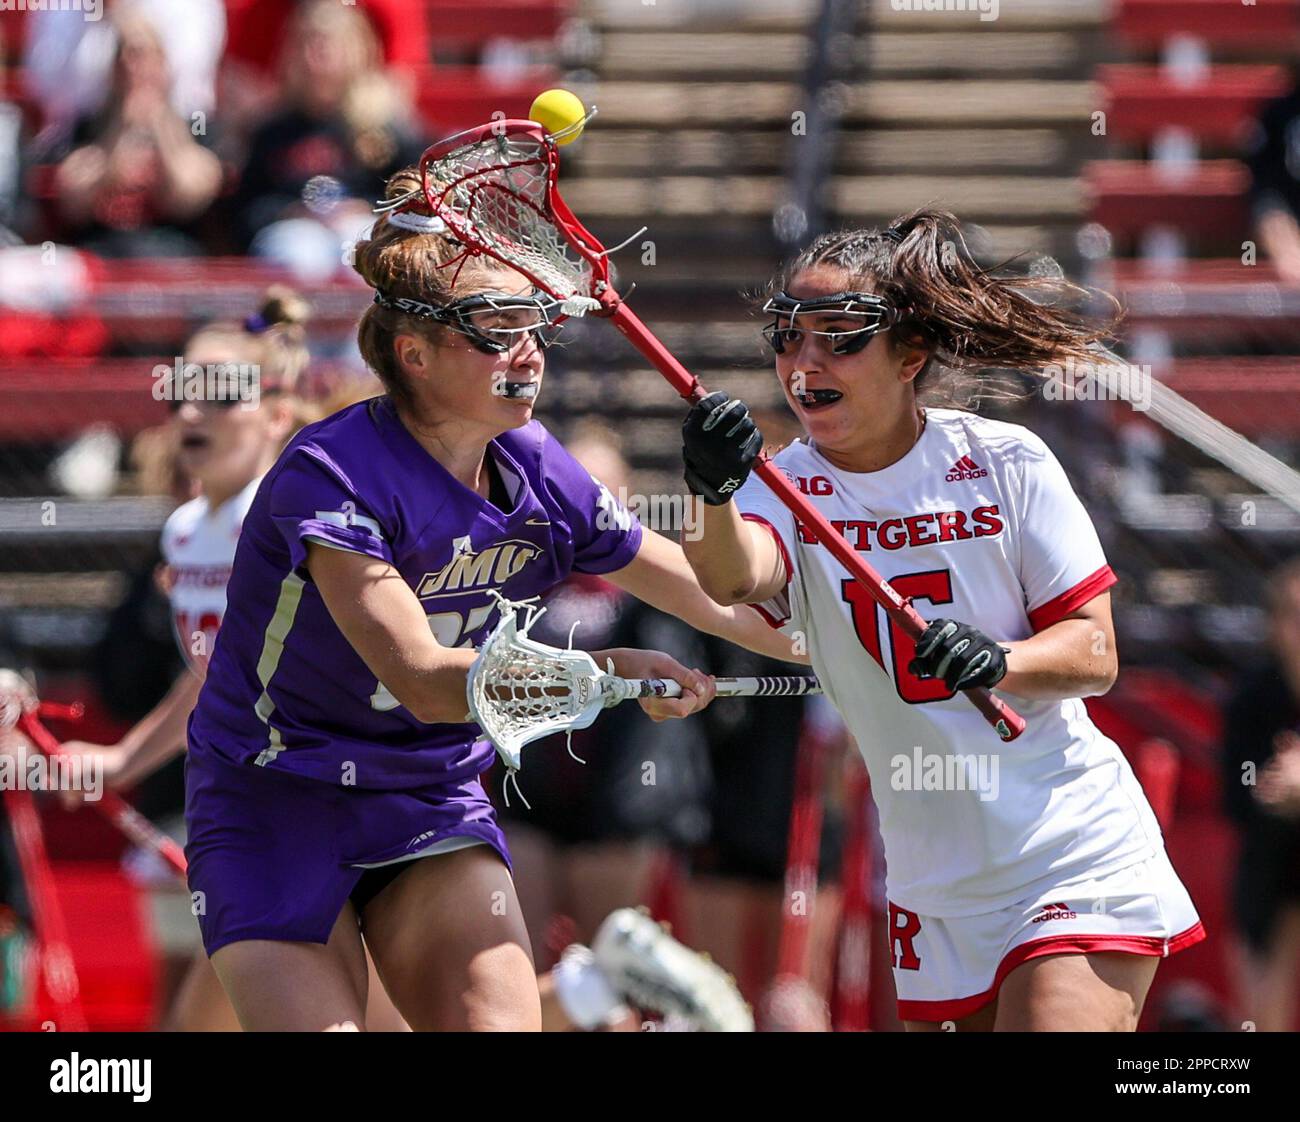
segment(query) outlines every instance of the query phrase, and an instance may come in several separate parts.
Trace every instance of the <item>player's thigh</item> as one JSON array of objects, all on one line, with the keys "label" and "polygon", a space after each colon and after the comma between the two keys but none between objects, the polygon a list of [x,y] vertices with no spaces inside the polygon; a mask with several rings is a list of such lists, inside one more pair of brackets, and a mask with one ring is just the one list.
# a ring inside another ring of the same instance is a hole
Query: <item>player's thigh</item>
[{"label": "player's thigh", "polygon": [[541,830],[511,819],[502,825],[508,841],[515,875],[516,892],[530,936],[534,958],[539,969],[548,969],[558,958],[559,949],[547,944],[552,919],[563,907],[563,886],[561,874],[562,848]]},{"label": "player's thigh", "polygon": [[607,915],[616,909],[646,903],[652,867],[662,850],[647,842],[604,842],[569,846],[561,857],[566,905],[576,924],[580,941],[589,942]]},{"label": "player's thigh", "polygon": [[492,847],[481,845],[416,860],[369,903],[364,912],[365,937],[379,974],[397,1009],[415,1031],[456,1031],[463,1030],[532,1031],[541,1028],[538,991],[527,931],[508,869]]},{"label": "player's thigh", "polygon": [[365,1014],[365,1029],[370,1032],[407,1032],[411,1030],[395,1006],[379,977],[371,956],[368,951],[366,957],[368,971],[367,986],[367,998]]},{"label": "player's thigh", "polygon": [[685,930],[683,934],[694,950],[706,953],[734,977],[746,1000],[757,1004],[775,973],[784,899],[781,885],[708,875],[691,877],[683,893]]},{"label": "player's thigh", "polygon": [[1300,908],[1288,904],[1279,911],[1272,924],[1267,946],[1263,949],[1253,947],[1238,939],[1233,958],[1243,1020],[1253,1023],[1256,1031],[1291,1031],[1295,1018],[1297,976],[1300,972]]},{"label": "player's thigh", "polygon": [[1159,962],[1158,956],[1113,952],[1053,955],[1029,960],[1012,970],[1003,981],[999,994],[996,1031],[1134,1031]]},{"label": "player's thigh", "polygon": [[994,1032],[999,1000],[995,999],[977,1011],[963,1018],[935,1022],[904,1020],[903,1025],[906,1032]]},{"label": "player's thigh", "polygon": [[240,1031],[241,1026],[229,999],[211,963],[205,953],[200,948],[193,956],[164,1021],[164,1031],[181,1032]]},{"label": "player's thigh", "polygon": [[363,1024],[366,1000],[367,968],[355,911],[350,903],[345,903],[326,944],[248,939],[221,947],[212,955],[212,964],[245,1031],[319,1031],[347,1021],[360,1028]]}]

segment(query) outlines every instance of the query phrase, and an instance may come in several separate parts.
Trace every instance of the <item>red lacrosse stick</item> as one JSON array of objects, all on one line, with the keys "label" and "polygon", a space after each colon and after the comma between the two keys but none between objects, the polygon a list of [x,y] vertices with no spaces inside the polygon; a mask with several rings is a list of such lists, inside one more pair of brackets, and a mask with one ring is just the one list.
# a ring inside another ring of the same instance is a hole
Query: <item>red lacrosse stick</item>
[{"label": "red lacrosse stick", "polygon": [[819,857],[823,823],[822,790],[826,760],[833,743],[826,729],[806,715],[801,727],[796,756],[794,790],[788,834],[781,927],[776,972],[771,985],[759,1004],[765,1031],[830,1031],[829,1009],[809,982],[808,950],[818,890]]},{"label": "red lacrosse stick", "polygon": [[88,1031],[88,1026],[80,994],[80,984],[69,942],[66,918],[57,891],[44,842],[44,836],[34,798],[28,790],[6,789],[3,793],[4,806],[9,819],[19,863],[30,904],[37,945],[40,949],[40,980],[54,1011],[54,1026],[65,1031]]},{"label": "red lacrosse stick", "polygon": [[843,889],[832,1008],[835,1031],[864,1032],[870,1030],[872,955],[872,911],[871,892],[872,862],[870,821],[871,807],[870,780],[861,757],[850,759],[846,796],[846,830],[842,847],[841,878]]},{"label": "red lacrosse stick", "polygon": [[[105,790],[99,800],[91,804],[129,839],[141,847],[155,851],[183,880],[186,876],[187,864],[183,851],[176,841],[155,827],[147,818],[114,792]],[[61,719],[78,719],[82,713],[81,705],[63,706],[41,703],[36,709],[23,712],[17,718],[16,725],[40,751],[51,757],[67,755],[62,746],[40,720],[41,715]]]},{"label": "red lacrosse stick", "polygon": [[[459,261],[486,255],[524,274],[534,285],[560,302],[562,315],[579,316],[589,313],[607,317],[662,374],[683,398],[694,403],[709,392],[686,370],[620,298],[609,283],[608,252],[567,207],[557,190],[559,155],[553,139],[540,124],[523,120],[503,120],[462,132],[427,149],[420,162],[424,201],[447,225],[449,233],[466,248]],[[822,516],[765,454],[753,470],[849,571],[908,637],[918,640],[927,625],[908,599],[899,595]],[[1005,742],[1015,739],[1025,728],[1024,719],[984,687],[963,691]],[[404,210],[416,197],[389,200],[380,210]]]}]

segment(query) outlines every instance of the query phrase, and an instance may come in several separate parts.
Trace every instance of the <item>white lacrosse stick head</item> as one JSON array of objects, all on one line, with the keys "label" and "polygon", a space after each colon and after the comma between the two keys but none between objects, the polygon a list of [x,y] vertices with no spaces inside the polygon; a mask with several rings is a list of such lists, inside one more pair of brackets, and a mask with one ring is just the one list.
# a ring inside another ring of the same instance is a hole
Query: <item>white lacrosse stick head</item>
[{"label": "white lacrosse stick head", "polygon": [[471,666],[466,683],[471,718],[481,726],[509,770],[519,770],[522,747],[532,741],[562,730],[581,729],[590,726],[609,701],[603,683],[610,678],[585,651],[557,648],[529,639],[528,632],[545,610],[530,604],[515,603],[498,596],[501,618]]}]

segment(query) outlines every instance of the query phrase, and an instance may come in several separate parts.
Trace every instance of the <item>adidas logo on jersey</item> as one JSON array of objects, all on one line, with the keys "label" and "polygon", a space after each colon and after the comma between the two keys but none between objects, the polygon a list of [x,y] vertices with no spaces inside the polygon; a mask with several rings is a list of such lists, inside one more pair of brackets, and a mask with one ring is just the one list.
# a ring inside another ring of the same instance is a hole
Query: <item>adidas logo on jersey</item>
[{"label": "adidas logo on jersey", "polygon": [[1066,903],[1053,903],[1044,906],[1042,912],[1033,918],[1032,923],[1038,923],[1053,920],[1064,920],[1077,918],[1077,912],[1071,910]]},{"label": "adidas logo on jersey", "polygon": [[963,455],[953,465],[949,472],[945,477],[945,482],[951,482],[981,478],[988,475],[987,470],[982,468],[968,455]]}]

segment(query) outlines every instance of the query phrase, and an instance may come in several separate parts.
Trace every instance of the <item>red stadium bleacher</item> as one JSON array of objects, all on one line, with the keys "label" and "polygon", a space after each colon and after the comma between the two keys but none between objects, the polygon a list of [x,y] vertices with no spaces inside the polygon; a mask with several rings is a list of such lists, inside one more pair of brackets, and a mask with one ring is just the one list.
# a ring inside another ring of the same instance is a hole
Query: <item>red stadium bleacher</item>
[{"label": "red stadium bleacher", "polygon": [[[1290,349],[1300,325],[1300,285],[1283,282],[1266,258],[1247,265],[1239,258],[1197,258],[1172,261],[1113,258],[1097,269],[1092,281],[1116,295],[1124,306],[1129,327],[1154,327],[1180,339],[1217,347],[1230,346],[1251,339],[1268,340],[1270,347]],[[1238,360],[1243,370],[1257,359],[1245,355]]]},{"label": "red stadium bleacher", "polygon": [[1154,226],[1170,226],[1207,240],[1222,240],[1245,234],[1248,222],[1246,194],[1250,178],[1244,165],[1234,160],[1205,160],[1175,171],[1144,163],[1115,160],[1092,161],[1085,170],[1085,189],[1091,203],[1092,218],[1113,234],[1133,237]]},{"label": "red stadium bleacher", "polygon": [[494,114],[503,114],[505,119],[525,118],[537,92],[555,84],[559,75],[552,67],[530,67],[496,77],[490,69],[474,66],[444,66],[424,70],[417,83],[418,108],[421,119],[436,132],[476,125],[494,119]]},{"label": "red stadium bleacher", "polygon": [[[153,1029],[157,1024],[158,965],[146,895],[111,861],[53,861],[53,885],[67,925],[68,944],[77,981],[77,1002],[91,1032],[138,1032]],[[0,1031],[60,1031],[61,1012],[42,985],[30,1006],[0,1016]]]},{"label": "red stadium bleacher", "polygon": [[37,365],[25,360],[0,361],[0,398],[6,402],[0,413],[0,440],[15,443],[51,442],[68,439],[91,422],[107,425],[122,435],[131,435],[167,420],[167,402],[153,399],[145,392],[152,383],[151,371],[157,363],[170,363],[170,358],[160,357],[152,360],[145,358],[45,361]]},{"label": "red stadium bleacher", "polygon": [[1300,31],[1300,9],[1293,0],[1253,0],[1248,4],[1235,0],[1119,0],[1113,23],[1114,29],[1121,39],[1135,46],[1159,46],[1172,35],[1191,33],[1222,44],[1241,44],[1273,52]]},{"label": "red stadium bleacher", "polygon": [[428,20],[434,44],[479,45],[493,38],[534,39],[555,37],[574,5],[568,0],[435,0],[429,5]]},{"label": "red stadium bleacher", "polygon": [[1196,83],[1182,82],[1160,67],[1124,64],[1098,66],[1097,75],[1105,96],[1108,135],[1121,140],[1146,141],[1161,130],[1175,126],[1190,131],[1197,139],[1237,143],[1267,101],[1285,94],[1290,87],[1290,78],[1283,66],[1214,66]]},{"label": "red stadium bleacher", "polygon": [[1233,356],[1184,358],[1154,367],[1154,375],[1201,409],[1252,439],[1276,437],[1300,438],[1300,410],[1295,407],[1300,398],[1300,356]]}]

